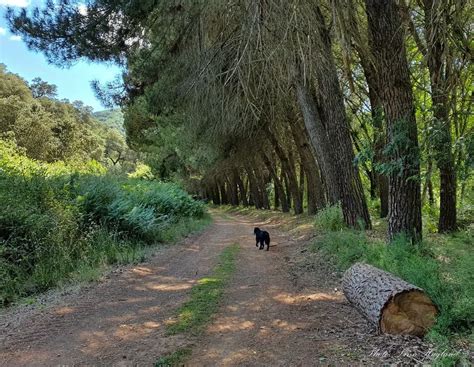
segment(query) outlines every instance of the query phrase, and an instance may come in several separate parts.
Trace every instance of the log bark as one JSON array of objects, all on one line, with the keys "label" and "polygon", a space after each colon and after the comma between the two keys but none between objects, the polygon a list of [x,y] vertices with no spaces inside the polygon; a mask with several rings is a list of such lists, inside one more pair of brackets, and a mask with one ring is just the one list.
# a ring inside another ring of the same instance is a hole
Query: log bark
[{"label": "log bark", "polygon": [[375,324],[381,333],[423,336],[434,323],[438,312],[436,307],[422,289],[414,285],[408,283],[392,274],[366,264],[356,263],[345,272],[342,282],[344,295],[371,323]]}]

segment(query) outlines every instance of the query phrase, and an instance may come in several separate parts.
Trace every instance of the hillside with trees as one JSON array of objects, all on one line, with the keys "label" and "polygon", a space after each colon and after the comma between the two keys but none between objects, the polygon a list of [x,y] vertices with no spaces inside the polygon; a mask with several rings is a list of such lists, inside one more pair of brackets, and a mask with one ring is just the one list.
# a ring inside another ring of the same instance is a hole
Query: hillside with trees
[{"label": "hillside with trees", "polygon": [[125,135],[124,125],[124,121],[122,112],[118,109],[114,109],[112,110],[106,110],[94,112],[93,115],[95,119],[103,124],[108,127],[119,131]]},{"label": "hillside with trees", "polygon": [[[81,59],[122,65],[123,75],[105,85],[93,84],[100,101],[117,109],[92,114],[85,106],[55,100],[56,88],[37,78],[29,85],[3,68],[0,75],[0,129],[5,149],[14,149],[21,159],[49,162],[96,161],[110,173],[126,174],[146,180],[143,190],[122,192],[125,178],[106,182],[114,192],[104,213],[81,189],[88,181],[75,180],[71,187],[82,203],[78,213],[125,229],[127,241],[134,233],[149,238],[148,225],[156,226],[168,214],[155,208],[153,183],[184,205],[184,218],[200,218],[204,212],[203,202],[244,215],[290,217],[287,212],[303,220],[309,216],[316,238],[310,248],[341,273],[357,262],[371,264],[403,279],[399,283],[423,289],[433,302],[432,313],[439,315],[427,338],[441,348],[472,348],[474,290],[473,286],[474,184],[473,54],[472,31],[474,8],[470,1],[421,0],[417,1],[338,0],[330,1],[235,0],[223,1],[149,1],[95,0],[79,6],[75,1],[62,1],[56,6],[6,12],[11,30],[22,37],[30,49],[44,54],[50,62],[63,67]],[[441,359],[448,365],[472,361],[472,354]],[[139,206],[121,202],[122,196],[138,202]],[[189,201],[183,189],[200,202]]]}]

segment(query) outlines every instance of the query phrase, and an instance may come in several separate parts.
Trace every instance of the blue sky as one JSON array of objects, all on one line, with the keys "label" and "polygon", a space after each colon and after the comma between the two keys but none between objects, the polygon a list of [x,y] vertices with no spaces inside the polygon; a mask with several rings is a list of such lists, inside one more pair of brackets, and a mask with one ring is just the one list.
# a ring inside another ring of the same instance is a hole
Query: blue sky
[{"label": "blue sky", "polygon": [[41,5],[42,0],[0,0],[0,62],[6,65],[8,70],[19,75],[30,82],[34,77],[39,77],[48,82],[57,85],[59,99],[66,98],[72,101],[77,100],[81,100],[87,105],[91,106],[97,111],[105,109],[95,97],[90,85],[91,81],[96,79],[103,83],[110,81],[118,74],[120,74],[120,70],[117,66],[113,65],[98,63],[91,63],[84,61],[79,61],[71,67],[67,69],[48,64],[45,58],[42,54],[28,50],[24,42],[18,37],[14,36],[10,33],[4,16],[5,14],[6,6],[13,6],[19,9],[23,7],[31,8],[36,5]]}]

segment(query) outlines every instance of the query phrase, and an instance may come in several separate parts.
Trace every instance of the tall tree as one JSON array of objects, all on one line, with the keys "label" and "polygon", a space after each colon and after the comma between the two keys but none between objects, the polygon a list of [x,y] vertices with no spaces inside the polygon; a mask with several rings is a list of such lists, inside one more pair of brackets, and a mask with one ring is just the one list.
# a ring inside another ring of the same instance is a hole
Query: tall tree
[{"label": "tall tree", "polygon": [[31,90],[32,94],[34,98],[42,98],[40,97],[55,98],[57,95],[57,86],[53,84],[50,84],[47,82],[38,77],[37,77],[32,80],[32,81],[29,86]]},{"label": "tall tree", "polygon": [[368,20],[369,41],[374,63],[378,76],[381,97],[387,126],[388,144],[386,150],[389,156],[389,160],[386,167],[389,173],[389,212],[388,219],[389,225],[388,232],[390,240],[400,234],[404,234],[414,241],[421,240],[422,234],[419,152],[415,112],[410,77],[406,55],[404,30],[400,16],[400,11],[395,0],[380,1],[376,0],[366,0],[366,9]]},{"label": "tall tree", "polygon": [[455,164],[452,149],[451,124],[449,114],[448,97],[449,93],[448,89],[449,69],[446,64],[446,60],[448,49],[448,34],[447,25],[450,2],[437,0],[423,0],[423,4],[425,20],[426,58],[430,75],[431,93],[433,112],[434,147],[436,160],[440,173],[440,211],[438,227],[439,232],[448,232],[456,229],[456,179]]}]

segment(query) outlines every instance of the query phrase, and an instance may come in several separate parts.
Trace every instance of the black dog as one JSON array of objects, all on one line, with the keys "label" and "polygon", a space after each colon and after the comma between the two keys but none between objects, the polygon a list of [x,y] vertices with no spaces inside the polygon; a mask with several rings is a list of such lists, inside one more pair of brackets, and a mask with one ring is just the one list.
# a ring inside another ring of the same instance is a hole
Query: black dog
[{"label": "black dog", "polygon": [[260,242],[260,246],[259,248],[260,250],[264,248],[264,244],[268,245],[267,246],[267,251],[269,250],[270,244],[270,237],[268,232],[267,231],[263,231],[256,227],[254,229],[254,233],[256,236],[256,246],[258,247]]}]

